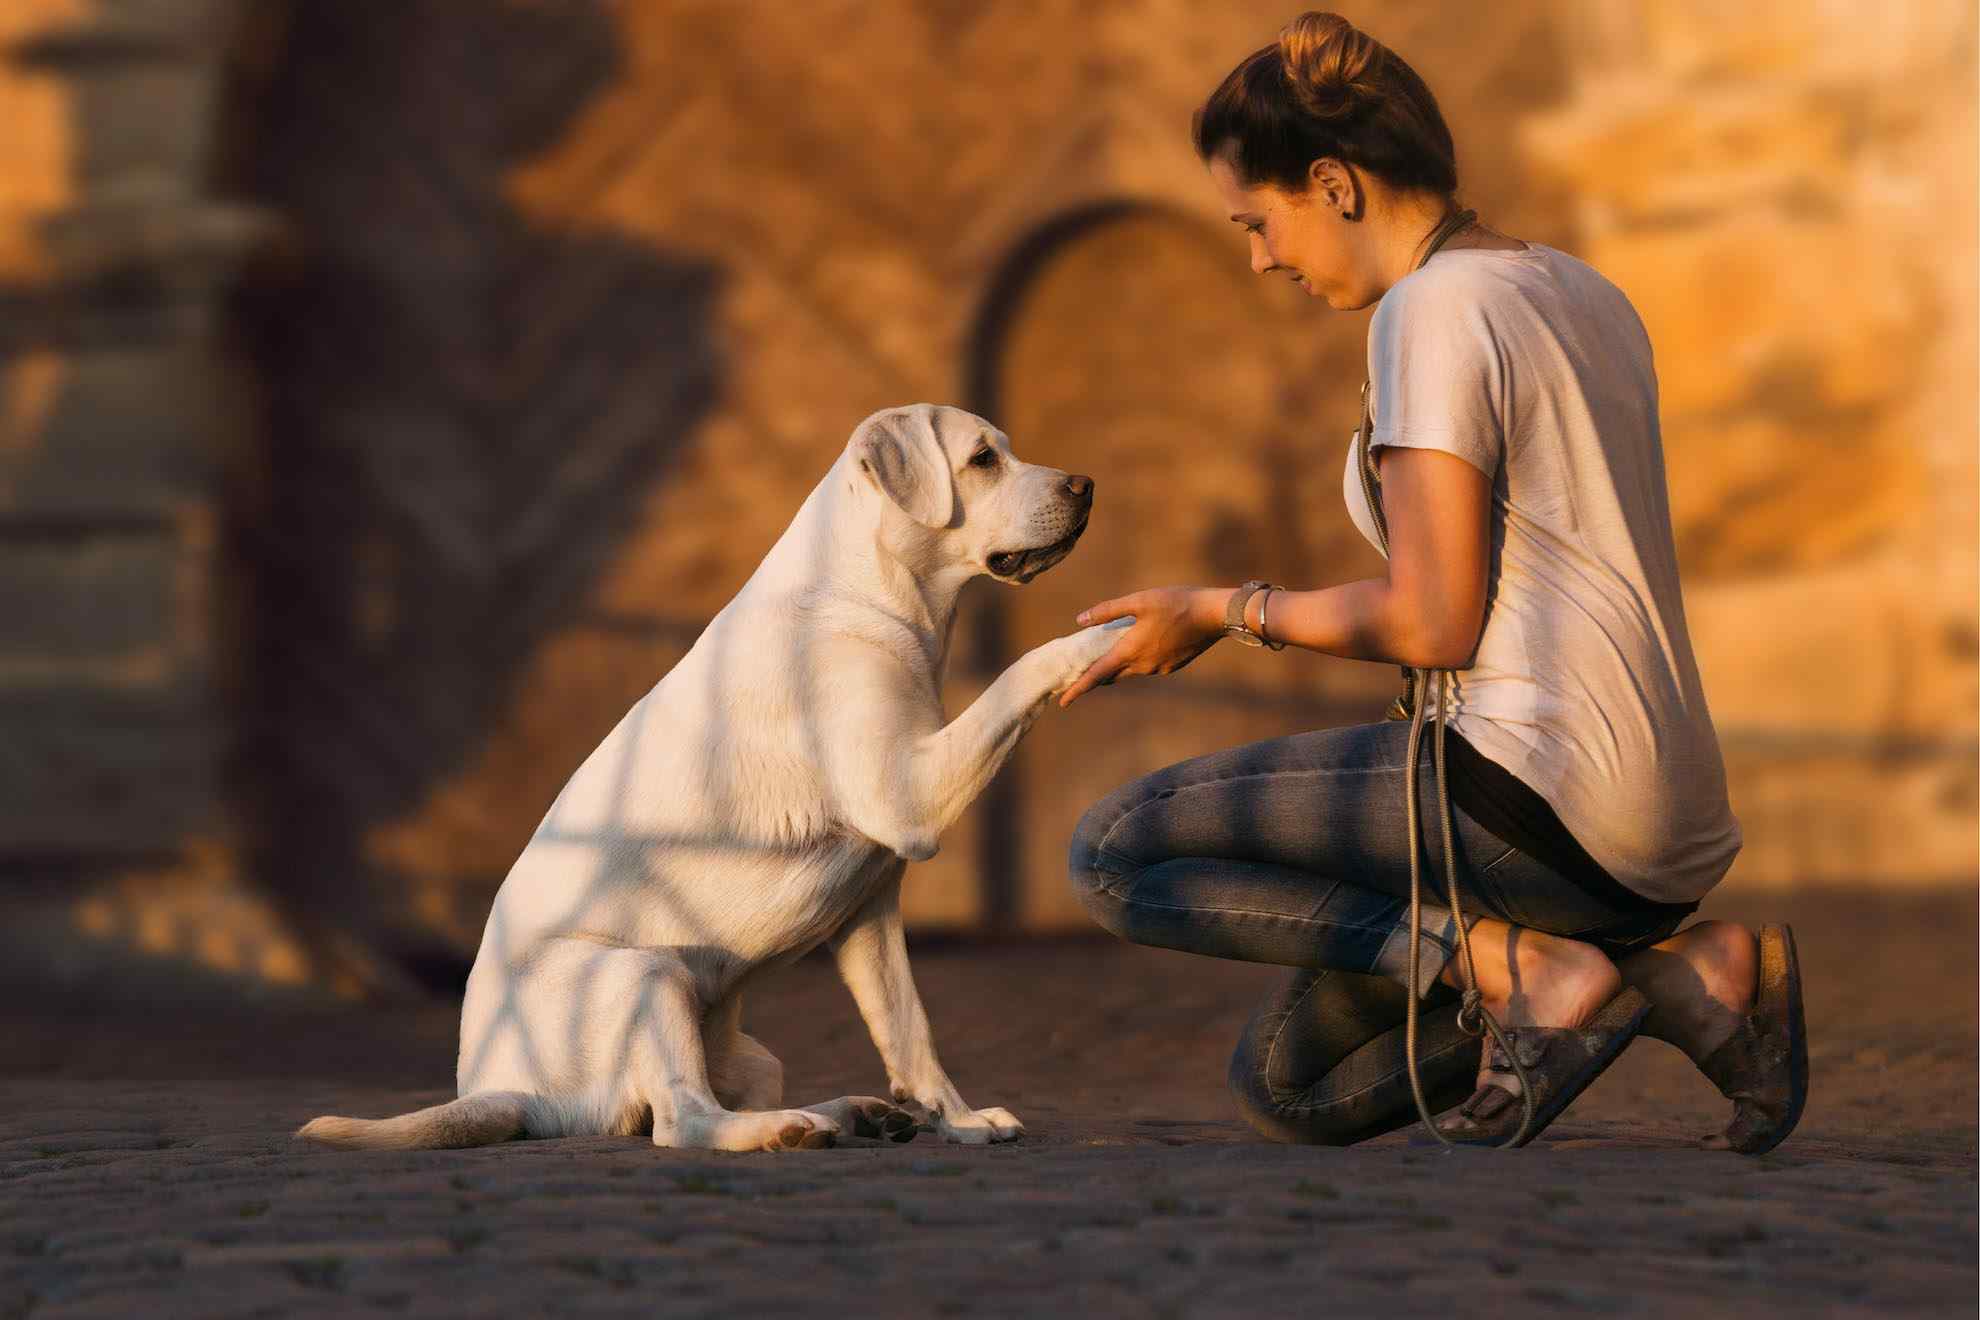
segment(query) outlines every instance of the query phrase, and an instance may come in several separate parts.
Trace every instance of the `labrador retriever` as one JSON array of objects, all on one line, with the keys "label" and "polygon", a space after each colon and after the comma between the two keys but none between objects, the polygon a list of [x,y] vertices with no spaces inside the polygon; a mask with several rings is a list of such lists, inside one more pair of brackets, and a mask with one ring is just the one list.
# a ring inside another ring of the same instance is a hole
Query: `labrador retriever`
[{"label": "labrador retriever", "polygon": [[[1024,584],[1065,558],[1087,526],[1091,479],[1017,460],[1005,435],[980,416],[919,403],[868,416],[751,578],[684,656],[621,720],[566,783],[498,891],[464,995],[455,1101],[385,1120],[317,1117],[297,1135],[335,1147],[395,1149],[478,1145],[521,1137],[650,1133],[655,1145],[736,1151],[827,1146],[841,1139],[907,1140],[926,1127],[954,1143],[1009,1141],[1024,1130],[1010,1111],[967,1104],[939,1063],[907,958],[898,896],[905,863],[933,856],[940,838],[998,770],[1044,705],[1108,650],[1124,620],[1060,637],[1024,654],[946,726],[939,693],[959,591],[978,575]],[[860,1095],[783,1109],[781,1064],[740,1026],[749,981],[824,944],[833,954],[885,1064],[892,1100]]]}]

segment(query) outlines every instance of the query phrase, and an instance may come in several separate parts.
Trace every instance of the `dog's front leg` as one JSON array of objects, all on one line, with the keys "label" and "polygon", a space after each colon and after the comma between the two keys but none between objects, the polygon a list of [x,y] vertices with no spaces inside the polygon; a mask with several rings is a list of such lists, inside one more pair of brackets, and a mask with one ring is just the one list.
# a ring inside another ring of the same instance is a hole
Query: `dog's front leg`
[{"label": "dog's front leg", "polygon": [[910,971],[899,904],[900,865],[896,864],[894,874],[830,941],[840,972],[856,1001],[886,1068],[893,1101],[922,1109],[943,1140],[971,1145],[1012,1140],[1023,1132],[1023,1124],[1005,1108],[973,1109],[964,1101],[936,1057],[925,1011]]},{"label": "dog's front leg", "polygon": [[1083,629],[1040,645],[1015,661],[956,719],[912,749],[912,762],[928,824],[938,836],[955,822],[994,777],[1050,699],[1063,692],[1116,643],[1119,632],[1132,624],[1131,617]]},{"label": "dog's front leg", "polygon": [[[901,711],[916,711],[939,717],[939,705],[928,701],[923,684],[904,669],[879,670],[877,684],[853,693],[821,693],[813,703],[827,734],[820,741],[821,757],[835,802],[849,825],[906,859],[920,861],[935,855],[941,835],[957,820],[1006,761],[1049,699],[1067,688],[1110,648],[1131,619],[1122,619],[1060,637],[1032,649],[1004,670],[974,702],[945,727],[931,719],[919,729],[902,720]],[[863,666],[858,647],[838,652],[821,651],[818,673],[859,672]]]}]

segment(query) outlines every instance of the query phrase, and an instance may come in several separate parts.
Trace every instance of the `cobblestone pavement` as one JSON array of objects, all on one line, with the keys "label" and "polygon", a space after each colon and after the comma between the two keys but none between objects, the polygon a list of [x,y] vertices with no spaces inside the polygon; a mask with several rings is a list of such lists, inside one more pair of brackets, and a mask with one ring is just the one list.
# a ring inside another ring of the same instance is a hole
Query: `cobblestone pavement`
[{"label": "cobblestone pavement", "polygon": [[[315,1113],[393,1113],[449,1095],[455,1006],[361,1013],[240,1006],[200,1014],[77,1003],[1,1024],[11,1076],[0,1083],[0,1316],[663,1314],[1093,1315],[1626,1313],[1630,1315],[1973,1314],[1976,1302],[1974,902],[1829,897],[1721,913],[1794,919],[1807,966],[1816,1090],[1798,1136],[1760,1160],[1695,1150],[1688,1139],[1722,1121],[1724,1104],[1673,1050],[1643,1041],[1530,1150],[1444,1154],[1397,1135],[1348,1150],[1268,1145],[1232,1116],[1221,1069],[1240,1022],[1279,971],[1094,942],[923,948],[915,960],[945,1056],[972,1103],[1010,1105],[1030,1126],[1021,1143],[983,1150],[934,1143],[764,1156],[658,1151],[638,1138],[527,1142],[458,1152],[333,1153],[292,1142],[292,1128]],[[879,1088],[878,1062],[829,966],[805,962],[749,1006],[750,1027],[784,1057],[793,1101]]]}]

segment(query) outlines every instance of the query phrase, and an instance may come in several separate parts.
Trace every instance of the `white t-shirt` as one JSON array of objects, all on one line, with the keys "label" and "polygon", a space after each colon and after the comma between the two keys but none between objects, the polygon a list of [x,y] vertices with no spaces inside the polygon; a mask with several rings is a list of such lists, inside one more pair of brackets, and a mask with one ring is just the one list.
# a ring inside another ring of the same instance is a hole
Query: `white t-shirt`
[{"label": "white t-shirt", "polygon": [[[1723,761],[1698,674],[1684,617],[1667,496],[1651,344],[1627,296],[1584,261],[1542,244],[1522,250],[1444,250],[1392,287],[1377,305],[1368,336],[1374,443],[1444,450],[1472,463],[1492,480],[1491,551],[1483,632],[1471,667],[1456,673],[1447,725],[1545,799],[1582,847],[1619,882],[1650,900],[1695,901],[1721,880],[1742,843],[1728,802]],[[1351,451],[1343,483],[1349,514],[1363,535],[1380,548]]]}]

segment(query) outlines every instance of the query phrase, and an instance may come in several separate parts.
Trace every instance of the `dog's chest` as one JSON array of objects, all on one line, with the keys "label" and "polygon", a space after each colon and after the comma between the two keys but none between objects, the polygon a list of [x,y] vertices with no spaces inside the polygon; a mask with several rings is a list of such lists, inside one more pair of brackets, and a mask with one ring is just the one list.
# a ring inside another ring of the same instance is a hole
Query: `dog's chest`
[{"label": "dog's chest", "polygon": [[898,875],[903,864],[889,849],[858,836],[842,835],[834,838],[812,865],[796,868],[782,897],[780,923],[786,923],[786,948],[779,952],[802,952],[830,937]]}]

